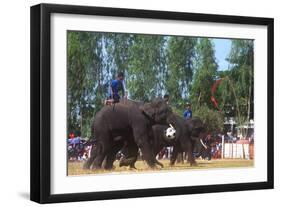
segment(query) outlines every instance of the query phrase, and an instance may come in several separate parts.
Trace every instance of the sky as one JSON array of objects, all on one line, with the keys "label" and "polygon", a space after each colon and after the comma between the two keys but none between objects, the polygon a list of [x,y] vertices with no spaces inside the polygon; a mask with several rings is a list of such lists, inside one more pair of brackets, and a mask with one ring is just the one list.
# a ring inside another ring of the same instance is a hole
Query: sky
[{"label": "sky", "polygon": [[231,40],[229,39],[213,39],[213,40],[215,47],[215,56],[217,60],[218,66],[219,66],[218,70],[224,70],[228,69],[228,63],[225,59],[228,57],[231,47]]}]

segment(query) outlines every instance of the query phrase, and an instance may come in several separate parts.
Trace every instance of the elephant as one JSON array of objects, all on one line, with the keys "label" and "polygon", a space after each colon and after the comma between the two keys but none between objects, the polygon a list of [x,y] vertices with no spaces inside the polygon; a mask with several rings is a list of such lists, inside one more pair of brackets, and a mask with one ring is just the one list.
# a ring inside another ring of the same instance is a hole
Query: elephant
[{"label": "elephant", "polygon": [[[173,150],[172,155],[170,161],[170,165],[174,165],[174,164],[179,153],[183,152],[187,152],[188,156],[188,160],[191,166],[197,164],[193,156],[193,151],[201,152],[203,148],[206,149],[206,147],[202,140],[206,136],[205,130],[205,126],[200,118],[194,118],[187,121],[180,117],[176,115],[174,117],[173,125],[176,129],[176,138],[171,140],[172,139],[167,139],[164,133],[168,126],[164,125],[157,124],[152,126],[152,130],[150,134],[150,143],[152,147],[154,158],[158,154],[163,147],[173,146]],[[134,166],[133,162],[137,159],[130,159],[138,155],[129,154],[131,158],[129,159],[125,159],[120,162],[120,166],[128,166],[126,165]]]},{"label": "elephant", "polygon": [[151,168],[154,168],[157,162],[156,158],[153,155],[151,147],[149,143],[149,137],[148,133],[151,129],[152,125],[157,123],[162,124],[167,124],[173,114],[171,109],[162,98],[155,98],[152,102],[143,104],[129,104],[119,103],[109,106],[104,106],[96,115],[92,127],[92,134],[95,139],[95,145],[92,150],[90,158],[85,162],[84,168],[89,169],[93,163],[93,168],[98,169],[102,167],[102,161],[106,158],[105,168],[109,169],[112,168],[112,159],[125,142],[129,143],[130,148],[133,146],[134,150],[130,149],[130,155],[131,154],[136,154],[137,149],[140,148],[144,159]]},{"label": "elephant", "polygon": [[195,147],[200,149],[201,150],[202,143],[204,143],[199,140],[202,140],[206,135],[205,131],[205,127],[203,123],[200,118],[194,118],[189,120],[185,120],[185,119],[177,115],[173,115],[175,116],[170,116],[168,122],[176,129],[176,133],[175,142],[173,146],[173,151],[170,164],[174,165],[176,159],[179,152],[187,152],[188,158],[188,160],[191,166],[196,164],[196,162],[193,156],[193,152],[195,148]]},{"label": "elephant", "polygon": [[196,164],[193,154],[194,151],[201,153],[202,151],[207,149],[207,146],[203,143],[203,139],[207,136],[206,130],[206,126],[200,118],[196,117],[188,120],[184,120],[184,119],[180,117],[178,121],[182,123],[184,126],[184,130],[182,131],[183,135],[179,136],[178,141],[175,145],[173,149],[173,151],[170,162],[171,165],[175,165],[174,164],[177,158],[178,153],[183,152],[187,152],[188,156],[188,162],[189,160],[191,166]]}]

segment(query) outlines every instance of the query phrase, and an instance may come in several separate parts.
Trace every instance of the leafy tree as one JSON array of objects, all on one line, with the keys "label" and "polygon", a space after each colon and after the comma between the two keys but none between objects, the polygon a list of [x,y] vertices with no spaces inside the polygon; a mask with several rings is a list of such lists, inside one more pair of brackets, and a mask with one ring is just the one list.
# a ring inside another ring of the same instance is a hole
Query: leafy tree
[{"label": "leafy tree", "polygon": [[177,37],[173,36],[168,38],[167,49],[167,76],[166,81],[167,93],[172,94],[171,101],[174,104],[181,100],[186,100],[189,94],[190,90],[190,84],[192,80],[194,67],[195,55],[195,47],[197,40],[196,38],[186,37]]},{"label": "leafy tree", "polygon": [[164,40],[162,36],[139,35],[135,35],[132,39],[132,44],[129,50],[129,63],[127,67],[127,74],[126,81],[129,92],[130,97],[137,100],[148,101],[154,97],[159,96],[159,91],[154,90],[158,88],[159,80],[158,72],[160,68],[161,64],[161,48]]},{"label": "leafy tree", "polygon": [[254,65],[253,61],[254,57],[253,44],[253,40],[232,40],[232,46],[229,57],[229,61],[231,65],[232,71],[232,76],[236,91],[241,107],[240,111],[242,116],[249,118],[253,118],[253,94],[254,76],[253,69]]},{"label": "leafy tree", "polygon": [[195,108],[197,109],[193,111],[194,117],[199,117],[203,122],[206,126],[207,130],[209,133],[220,132],[223,130],[223,126],[224,122],[223,114],[216,110],[213,110],[209,108],[206,106],[202,106],[199,108]]},{"label": "leafy tree", "polygon": [[215,59],[215,55],[214,46],[211,40],[207,38],[200,38],[196,47],[196,56],[197,54],[196,68],[191,90],[190,99],[193,105],[193,108],[196,108],[201,107],[205,105],[209,107],[210,108],[214,108],[211,101],[211,88],[216,78],[218,65],[217,64]]},{"label": "leafy tree", "polygon": [[128,34],[114,33],[105,33],[106,39],[107,39],[106,52],[108,56],[108,62],[107,60],[108,65],[107,69],[107,73],[111,75],[110,78],[114,78],[118,71],[127,72],[129,62],[129,48],[131,47],[132,43],[132,35]]},{"label": "leafy tree", "polygon": [[235,114],[232,114],[237,117],[240,124],[243,123],[253,117],[253,86],[254,82],[253,71],[253,40],[232,40],[232,44],[230,53],[228,59],[230,65],[230,69],[219,75],[225,79],[219,88],[218,92],[220,96],[221,101],[223,104],[222,108],[229,108],[229,106],[235,109]]},{"label": "leafy tree", "polygon": [[102,50],[103,44],[102,33],[95,34],[88,32],[82,32],[71,31],[67,33],[68,48],[67,53],[68,64],[67,65],[67,76],[68,74],[67,86],[68,122],[68,127],[69,131],[79,131],[85,136],[89,136],[89,123],[92,118],[94,113],[101,107],[102,101],[101,81],[103,80],[102,70],[103,72],[103,55]]}]

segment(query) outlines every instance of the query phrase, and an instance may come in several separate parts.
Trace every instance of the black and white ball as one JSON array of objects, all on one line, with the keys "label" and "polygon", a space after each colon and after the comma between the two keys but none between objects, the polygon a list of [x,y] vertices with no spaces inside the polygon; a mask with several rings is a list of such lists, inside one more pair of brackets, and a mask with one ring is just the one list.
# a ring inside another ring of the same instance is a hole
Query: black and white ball
[{"label": "black and white ball", "polygon": [[176,130],[172,127],[171,126],[165,130],[165,135],[167,139],[174,139],[176,135]]}]

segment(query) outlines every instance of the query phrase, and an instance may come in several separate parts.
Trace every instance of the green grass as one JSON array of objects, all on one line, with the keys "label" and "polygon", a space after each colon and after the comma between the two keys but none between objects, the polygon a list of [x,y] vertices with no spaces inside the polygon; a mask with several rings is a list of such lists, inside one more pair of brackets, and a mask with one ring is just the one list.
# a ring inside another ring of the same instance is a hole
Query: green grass
[{"label": "green grass", "polygon": [[160,160],[161,163],[164,164],[164,168],[157,167],[157,169],[150,169],[144,161],[137,161],[135,167],[136,165],[137,170],[133,169],[129,169],[128,167],[119,167],[119,162],[115,160],[114,166],[115,166],[114,170],[84,170],[83,167],[83,162],[68,162],[68,175],[75,175],[90,174],[113,173],[128,173],[145,172],[166,171],[183,170],[202,169],[202,170],[218,168],[225,168],[248,167],[253,167],[254,165],[254,161],[252,160],[236,159],[216,159],[218,160],[213,160],[209,161],[205,160],[197,160],[197,166],[192,166],[192,167],[187,163],[182,164],[180,163],[176,163],[174,167],[169,166],[169,160]]}]

